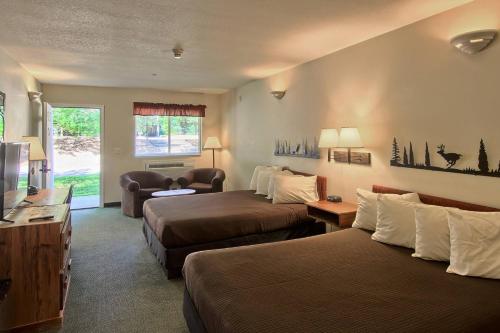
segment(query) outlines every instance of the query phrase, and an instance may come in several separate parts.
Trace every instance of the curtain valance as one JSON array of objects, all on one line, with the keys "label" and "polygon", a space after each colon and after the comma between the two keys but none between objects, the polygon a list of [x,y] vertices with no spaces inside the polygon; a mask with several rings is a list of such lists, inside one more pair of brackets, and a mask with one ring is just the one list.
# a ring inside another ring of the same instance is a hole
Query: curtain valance
[{"label": "curtain valance", "polygon": [[177,116],[200,117],[205,117],[205,113],[206,105],[178,104],[149,103],[145,102],[134,102],[133,109],[133,115],[148,116]]}]

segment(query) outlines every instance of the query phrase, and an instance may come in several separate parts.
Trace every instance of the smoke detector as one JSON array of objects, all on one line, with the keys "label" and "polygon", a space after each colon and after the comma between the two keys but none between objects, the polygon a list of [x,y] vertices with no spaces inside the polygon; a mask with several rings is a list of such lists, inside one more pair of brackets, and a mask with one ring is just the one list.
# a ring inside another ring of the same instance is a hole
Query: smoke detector
[{"label": "smoke detector", "polygon": [[182,55],[184,51],[182,48],[174,48],[172,51],[175,59],[181,59],[182,57]]},{"label": "smoke detector", "polygon": [[455,37],[451,40],[451,44],[456,48],[462,52],[470,55],[478,53],[485,49],[495,40],[497,33],[495,30],[484,30],[480,31],[476,31],[463,34]]}]

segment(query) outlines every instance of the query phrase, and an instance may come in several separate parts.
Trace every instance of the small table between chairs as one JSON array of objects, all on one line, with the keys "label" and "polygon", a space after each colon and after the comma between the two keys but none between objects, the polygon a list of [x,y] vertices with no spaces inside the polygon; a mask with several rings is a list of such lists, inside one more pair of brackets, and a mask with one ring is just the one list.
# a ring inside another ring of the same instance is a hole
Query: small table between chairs
[{"label": "small table between chairs", "polygon": [[159,197],[165,197],[178,196],[189,195],[194,194],[196,191],[192,189],[177,189],[175,190],[169,190],[153,192],[151,195],[154,197],[158,198]]}]

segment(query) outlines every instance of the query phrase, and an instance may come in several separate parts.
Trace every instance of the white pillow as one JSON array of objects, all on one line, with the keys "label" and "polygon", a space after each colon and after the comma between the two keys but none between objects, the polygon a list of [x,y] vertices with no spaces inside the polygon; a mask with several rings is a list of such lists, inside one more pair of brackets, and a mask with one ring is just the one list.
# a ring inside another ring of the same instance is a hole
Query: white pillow
[{"label": "white pillow", "polygon": [[373,240],[389,244],[401,246],[409,248],[415,248],[416,227],[415,220],[415,207],[416,203],[403,200],[396,198],[381,195],[377,201],[377,219],[376,230],[372,237]]},{"label": "white pillow", "polygon": [[448,273],[497,279],[500,279],[500,213],[495,213],[456,211],[449,211],[449,218],[450,238],[451,248],[450,265],[447,270]]},{"label": "white pillow", "polygon": [[254,191],[257,189],[257,185],[258,175],[260,171],[268,169],[273,169],[278,171],[282,169],[282,167],[276,166],[265,166],[259,165],[261,166],[256,166],[253,173],[250,184],[249,189]]},{"label": "white pillow", "polygon": [[294,175],[291,171],[287,170],[282,170],[284,171],[277,171],[270,176],[268,190],[268,196],[265,198],[269,199],[273,199],[274,190],[275,186],[275,178],[277,175],[290,176],[302,176],[300,175]]},{"label": "white pillow", "polygon": [[415,252],[412,256],[428,260],[446,261],[450,261],[450,236],[448,222],[448,212],[453,211],[461,211],[455,208],[427,205],[421,204],[423,205],[416,205],[415,210],[416,233]]},{"label": "white pillow", "polygon": [[317,191],[317,176],[306,176],[302,177],[284,176],[277,176],[275,179],[275,187],[273,195],[273,204],[290,203],[301,203],[318,201],[319,197]]},{"label": "white pillow", "polygon": [[417,193],[410,193],[401,195],[395,194],[380,194],[365,190],[361,189],[357,189],[358,207],[355,220],[352,227],[364,229],[372,231],[376,230],[377,218],[377,199],[382,196],[386,197],[399,198],[408,201],[420,203],[419,197]]},{"label": "white pillow", "polygon": [[263,195],[267,195],[268,193],[269,184],[271,175],[278,171],[275,171],[275,170],[271,168],[266,168],[268,169],[261,170],[258,174],[257,181],[257,185],[255,194]]}]

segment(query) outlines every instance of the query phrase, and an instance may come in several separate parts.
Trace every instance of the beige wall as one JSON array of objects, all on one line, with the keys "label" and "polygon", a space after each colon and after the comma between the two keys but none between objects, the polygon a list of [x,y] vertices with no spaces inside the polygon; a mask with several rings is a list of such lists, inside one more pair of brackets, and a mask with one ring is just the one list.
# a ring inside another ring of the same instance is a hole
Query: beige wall
[{"label": "beige wall", "polygon": [[[161,90],[149,89],[109,88],[51,85],[43,84],[44,101],[52,104],[91,105],[103,105],[105,109],[104,132],[103,170],[104,182],[104,202],[116,202],[121,200],[118,179],[119,175],[128,171],[137,170],[144,170],[144,163],[148,160],[161,160],[161,158],[135,158],[134,153],[134,119],[132,115],[132,106],[134,101],[179,103],[202,104],[207,105],[206,116],[203,120],[203,141],[208,136],[220,136],[220,95],[215,95],[196,93],[179,93]],[[211,151],[203,151],[200,157],[173,157],[169,159],[182,160],[194,160],[196,167],[211,167],[212,161]],[[220,165],[220,154],[216,154],[216,165]]]},{"label": "beige wall", "polygon": [[31,105],[28,96],[28,91],[39,91],[40,87],[36,79],[32,76],[15,61],[0,49],[0,90],[6,94],[5,121],[5,141],[18,141],[24,135],[30,134]]},{"label": "beige wall", "polygon": [[[370,188],[372,184],[381,184],[500,207],[500,179],[467,175],[389,167],[392,140],[395,135],[403,146],[412,141],[417,161],[423,163],[425,142],[429,142],[433,165],[443,165],[443,159],[435,153],[437,144],[445,144],[447,150],[464,154],[464,159],[458,166],[462,168],[469,166],[477,168],[477,154],[481,137],[486,141],[491,168],[497,168],[500,158],[500,45],[498,41],[483,53],[468,57],[452,48],[449,43],[450,38],[458,33],[487,28],[500,28],[500,2],[493,0],[480,0],[343,50],[269,78],[252,82],[223,96],[223,142],[228,147],[223,154],[224,165],[228,173],[230,189],[247,188],[254,165],[268,163],[286,165],[296,169],[328,176],[329,193],[343,195],[345,200],[354,201],[356,187]],[[300,139],[304,136],[318,136],[321,128],[358,126],[367,151],[372,152],[372,167],[327,163],[325,150],[321,160],[278,157],[273,156],[274,140],[278,138]],[[268,92],[287,88],[287,95],[280,101],[273,98]]]}]

